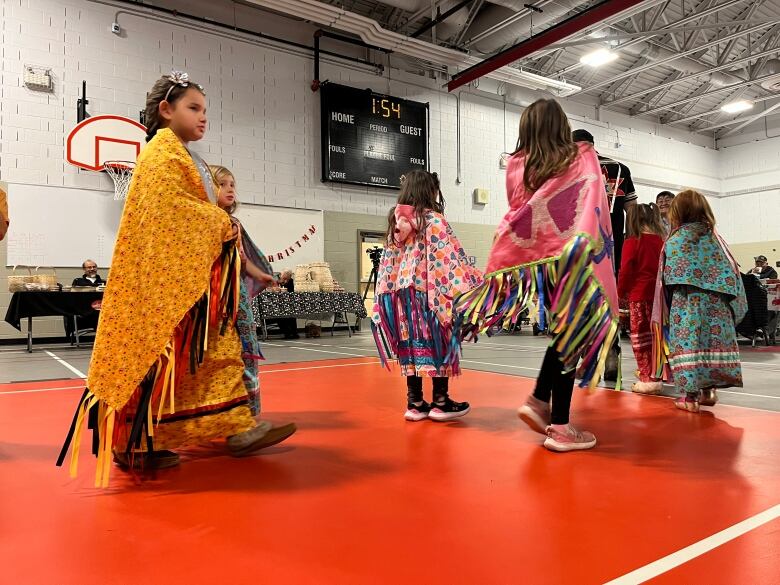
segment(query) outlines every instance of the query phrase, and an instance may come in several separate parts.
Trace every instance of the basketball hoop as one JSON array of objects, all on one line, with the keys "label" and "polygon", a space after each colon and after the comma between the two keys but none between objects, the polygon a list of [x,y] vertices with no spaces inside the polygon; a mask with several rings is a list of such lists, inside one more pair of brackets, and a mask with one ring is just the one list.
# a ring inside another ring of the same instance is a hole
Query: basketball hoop
[{"label": "basketball hoop", "polygon": [[130,161],[105,161],[103,167],[114,183],[115,187],[115,200],[125,200],[132,179],[135,163]]}]

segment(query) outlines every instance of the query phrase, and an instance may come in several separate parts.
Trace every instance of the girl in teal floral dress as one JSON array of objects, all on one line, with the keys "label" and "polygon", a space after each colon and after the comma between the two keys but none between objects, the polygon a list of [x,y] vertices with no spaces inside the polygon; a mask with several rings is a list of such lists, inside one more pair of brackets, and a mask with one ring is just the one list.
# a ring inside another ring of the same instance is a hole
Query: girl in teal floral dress
[{"label": "girl in teal floral dress", "polygon": [[[673,230],[665,244],[654,307],[655,356],[662,356],[655,362],[660,366],[667,362],[673,376],[675,387],[681,396],[675,402],[677,408],[691,412],[699,412],[700,406],[713,406],[717,401],[716,388],[743,387],[740,359],[735,327],[745,315],[747,306],[744,289],[737,265],[726,244],[716,231],[714,214],[704,196],[691,189],[676,195],[669,212]],[[667,334],[661,338],[660,331]]]},{"label": "girl in teal floral dress", "polygon": [[243,378],[249,398],[249,406],[253,415],[258,415],[260,411],[260,390],[257,360],[263,359],[257,337],[251,302],[262,290],[274,284],[273,271],[264,254],[254,243],[234,214],[238,205],[234,174],[224,166],[212,165],[210,169],[218,188],[217,205],[228,213],[239,231],[239,249],[242,265],[240,288],[240,298],[236,325],[242,344],[242,356],[245,367]]}]

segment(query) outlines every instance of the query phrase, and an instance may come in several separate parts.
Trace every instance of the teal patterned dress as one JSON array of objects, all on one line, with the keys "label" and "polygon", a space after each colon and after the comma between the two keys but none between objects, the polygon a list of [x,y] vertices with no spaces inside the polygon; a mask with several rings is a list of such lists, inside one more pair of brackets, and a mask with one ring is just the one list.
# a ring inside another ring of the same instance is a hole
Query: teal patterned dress
[{"label": "teal patterned dress", "polygon": [[735,327],[745,315],[747,306],[742,280],[733,267],[726,252],[711,229],[700,223],[685,224],[671,234],[665,245],[665,260],[663,268],[663,281],[669,302],[669,362],[673,375],[675,387],[679,392],[698,397],[700,390],[712,388],[742,387],[742,374]]},{"label": "teal patterned dress", "polygon": [[[240,298],[237,313],[236,327],[242,344],[242,358],[245,366],[243,380],[248,393],[250,410],[255,417],[260,411],[260,390],[258,370],[258,361],[263,359],[256,331],[256,326],[252,309],[252,300],[263,290],[264,285],[257,281],[243,270],[240,286]],[[251,262],[267,274],[272,275],[273,271],[264,254],[254,243],[237,219],[231,218],[240,228],[242,249],[246,260]]]}]

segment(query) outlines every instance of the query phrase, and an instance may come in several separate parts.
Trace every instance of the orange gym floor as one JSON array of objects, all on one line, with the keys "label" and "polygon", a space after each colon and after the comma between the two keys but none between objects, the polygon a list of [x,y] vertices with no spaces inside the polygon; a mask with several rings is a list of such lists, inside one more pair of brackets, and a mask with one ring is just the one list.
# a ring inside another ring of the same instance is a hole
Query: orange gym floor
[{"label": "orange gym floor", "polygon": [[[44,584],[205,583],[377,584],[384,583],[500,584],[607,583],[695,583],[720,584],[780,582],[780,413],[723,405],[699,416],[676,411],[669,399],[605,391],[575,393],[573,422],[596,433],[600,443],[594,451],[554,455],[541,447],[541,436],[528,431],[515,416],[516,408],[534,383],[527,377],[469,370],[452,384],[453,397],[472,401],[472,413],[451,423],[403,421],[404,382],[397,372],[387,372],[372,358],[352,358],[270,365],[262,368],[263,406],[269,421],[296,421],[300,430],[292,439],[253,458],[232,459],[219,444],[183,451],[182,465],[139,483],[115,468],[107,491],[93,488],[94,460],[84,456],[77,480],[53,465],[84,383],[74,379],[0,385],[0,571],[4,583]],[[757,524],[732,535],[747,520]]]}]

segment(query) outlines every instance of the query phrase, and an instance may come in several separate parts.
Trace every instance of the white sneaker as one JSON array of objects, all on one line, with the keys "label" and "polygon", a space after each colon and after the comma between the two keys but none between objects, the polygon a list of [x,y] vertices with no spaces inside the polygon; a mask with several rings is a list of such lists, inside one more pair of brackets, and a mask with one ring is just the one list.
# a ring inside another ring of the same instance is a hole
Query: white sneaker
[{"label": "white sneaker", "polygon": [[642,382],[640,381],[633,384],[631,388],[632,392],[649,395],[657,395],[661,394],[662,390],[662,384],[660,381],[656,382]]}]

